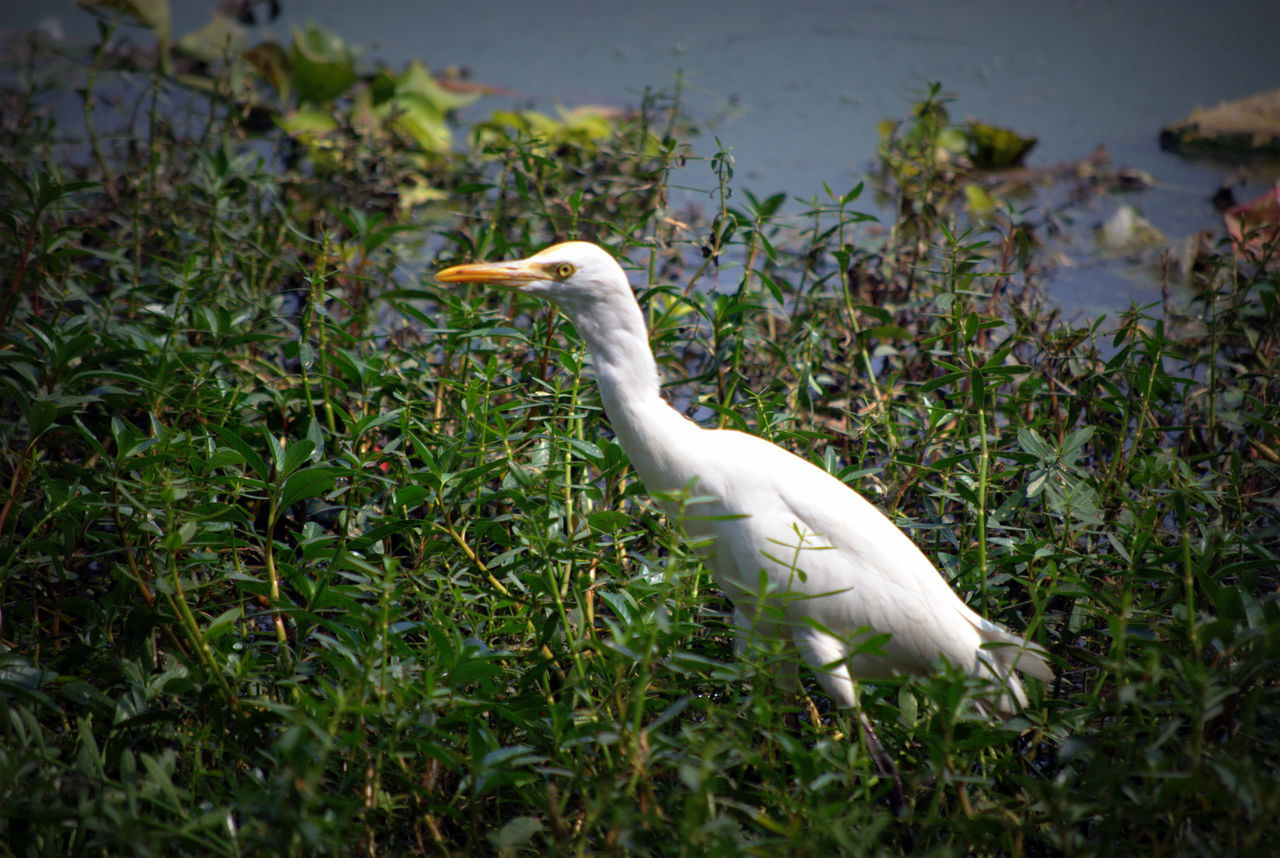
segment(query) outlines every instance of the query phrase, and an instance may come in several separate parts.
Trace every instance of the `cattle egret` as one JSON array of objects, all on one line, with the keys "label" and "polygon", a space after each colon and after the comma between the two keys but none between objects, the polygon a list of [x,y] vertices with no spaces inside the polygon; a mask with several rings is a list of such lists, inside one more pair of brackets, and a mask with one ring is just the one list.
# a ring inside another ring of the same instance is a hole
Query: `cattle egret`
[{"label": "cattle egret", "polygon": [[[668,499],[664,511],[679,518],[689,538],[699,545],[715,579],[733,603],[740,649],[753,641],[778,640],[793,648],[837,705],[856,709],[855,681],[934,671],[942,661],[995,684],[983,705],[1006,716],[1027,703],[1017,669],[1046,682],[1053,678],[1042,649],[976,614],[957,595],[911,539],[863,497],[820,468],[759,437],[732,430],[702,428],[672,408],[660,395],[659,379],[642,312],[620,264],[595,244],[574,241],[551,246],[525,260],[459,265],[441,270],[435,278],[446,283],[489,283],[512,287],[552,302],[566,315],[589,347],[605,412],[626,455],[649,491],[669,497],[684,492],[700,501],[684,508]],[[797,688],[794,656],[783,664],[784,680]]]}]

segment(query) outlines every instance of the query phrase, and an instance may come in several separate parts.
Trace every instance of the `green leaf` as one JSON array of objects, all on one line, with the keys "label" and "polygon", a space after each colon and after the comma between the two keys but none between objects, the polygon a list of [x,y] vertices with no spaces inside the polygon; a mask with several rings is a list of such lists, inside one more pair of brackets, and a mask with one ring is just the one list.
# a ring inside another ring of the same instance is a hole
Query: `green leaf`
[{"label": "green leaf", "polygon": [[357,80],[354,56],[338,36],[311,24],[304,30],[295,28],[290,55],[293,84],[302,103],[323,104],[346,92]]},{"label": "green leaf", "polygon": [[313,462],[317,462],[323,457],[324,435],[320,422],[313,417],[308,423],[306,433],[306,438],[312,445],[313,449],[310,457]]},{"label": "green leaf", "polygon": [[203,636],[206,643],[214,641],[234,628],[234,623],[243,617],[243,609],[239,606],[234,606],[222,612],[205,628]]},{"label": "green leaf", "polygon": [[1039,461],[1048,463],[1057,461],[1058,455],[1054,448],[1040,436],[1036,430],[1028,427],[1019,427],[1017,431],[1018,441],[1023,450],[1035,456]]},{"label": "green leaf", "polygon": [[281,489],[276,510],[277,519],[284,515],[285,511],[296,502],[321,496],[334,486],[339,469],[325,466],[314,466],[297,471],[289,476]]},{"label": "green leaf", "polygon": [[285,448],[280,440],[278,440],[272,432],[268,431],[264,433],[266,438],[271,456],[272,466],[277,478],[287,476],[290,471],[286,469],[286,453]]},{"label": "green leaf", "polygon": [[574,437],[566,437],[564,440],[583,457],[589,460],[598,467],[603,467],[604,463],[604,455],[599,446],[592,442]]},{"label": "green leaf", "polygon": [[312,136],[329,134],[338,131],[339,124],[330,111],[317,108],[301,108],[287,112],[276,121],[279,127],[290,135],[305,140]]},{"label": "green leaf", "polygon": [[1070,433],[1062,444],[1061,456],[1064,460],[1074,461],[1083,447],[1092,437],[1094,430],[1094,426],[1085,426]]},{"label": "green leaf", "polygon": [[176,531],[168,533],[165,538],[164,543],[166,550],[175,551],[180,549],[187,545],[196,534],[199,528],[199,522],[189,520],[182,523]]},{"label": "green leaf", "polygon": [[966,373],[958,371],[949,372],[929,380],[920,385],[918,389],[921,394],[927,393],[939,388],[953,384],[958,380],[964,378]]},{"label": "green leaf", "polygon": [[624,512],[613,510],[603,510],[591,514],[588,518],[588,524],[592,529],[610,533],[628,527],[632,521],[632,517]]},{"label": "green leaf", "polygon": [[419,485],[399,486],[393,494],[392,503],[394,508],[416,509],[431,493],[425,488]]},{"label": "green leaf", "polygon": [[308,438],[295,440],[288,448],[284,455],[283,465],[280,469],[277,478],[287,477],[308,461],[315,450],[315,443]]},{"label": "green leaf", "polygon": [[530,842],[536,834],[544,830],[544,825],[539,819],[528,816],[517,816],[508,821],[497,831],[488,835],[492,844],[499,850],[513,850]]},{"label": "green leaf", "polygon": [[260,480],[265,484],[270,480],[270,470],[262,456],[239,435],[227,427],[212,424],[208,427],[218,438],[225,445],[240,454],[243,460],[248,463]]},{"label": "green leaf", "polygon": [[5,162],[0,159],[0,170],[9,180],[15,184],[22,190],[22,194],[30,204],[34,207],[35,203],[35,192],[22,176]]}]

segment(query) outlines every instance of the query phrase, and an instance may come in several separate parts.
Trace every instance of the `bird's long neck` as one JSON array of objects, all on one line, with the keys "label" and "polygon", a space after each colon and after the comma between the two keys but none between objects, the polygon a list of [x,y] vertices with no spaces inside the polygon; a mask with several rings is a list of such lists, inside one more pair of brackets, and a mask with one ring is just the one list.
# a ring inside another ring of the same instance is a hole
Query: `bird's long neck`
[{"label": "bird's long neck", "polygon": [[574,312],[574,308],[562,307],[586,342],[591,353],[603,405],[619,442],[649,489],[680,489],[687,479],[671,460],[670,449],[680,449],[673,442],[673,435],[699,429],[676,411],[661,397],[658,373],[640,308],[631,295],[611,302],[606,311]]}]

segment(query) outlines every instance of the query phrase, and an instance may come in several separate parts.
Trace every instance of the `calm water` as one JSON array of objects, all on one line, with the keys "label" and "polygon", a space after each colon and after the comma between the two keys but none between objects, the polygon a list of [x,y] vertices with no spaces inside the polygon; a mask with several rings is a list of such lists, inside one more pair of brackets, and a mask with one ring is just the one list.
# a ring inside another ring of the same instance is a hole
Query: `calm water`
[{"label": "calm water", "polygon": [[[877,120],[904,115],[928,81],[937,80],[957,96],[953,118],[980,118],[1041,138],[1028,163],[1035,166],[1082,158],[1104,143],[1116,163],[1149,171],[1159,187],[1127,198],[1172,239],[1218,223],[1208,199],[1219,183],[1236,175],[1230,168],[1193,164],[1158,150],[1157,130],[1197,106],[1280,86],[1280,4],[1277,0],[1031,3],[1008,0],[865,2],[826,0],[793,3],[653,1],[644,4],[549,0],[522,2],[430,3],[405,0],[283,0],[284,16],[265,29],[286,39],[291,25],[313,21],[395,64],[417,55],[434,67],[465,65],[477,80],[514,90],[517,105],[544,107],[590,103],[634,107],[645,89],[669,87],[682,74],[688,109],[703,130],[694,147],[701,157],[715,153],[714,136],[734,150],[737,187],[803,198],[853,186],[875,151]],[[1065,249],[1075,265],[1055,277],[1052,288],[1065,307],[1089,311],[1111,309],[1158,296],[1158,285],[1134,266],[1097,263],[1086,240]],[[71,1],[8,3],[0,7],[0,26],[13,30],[52,15],[71,36],[92,32]],[[204,23],[213,1],[173,0],[175,36]],[[715,187],[707,163],[696,160],[673,180],[695,190]],[[1104,198],[1080,213],[1082,227],[1103,220],[1122,200]],[[1255,176],[1245,195],[1262,192],[1262,180]],[[483,100],[485,112],[509,100]]]}]

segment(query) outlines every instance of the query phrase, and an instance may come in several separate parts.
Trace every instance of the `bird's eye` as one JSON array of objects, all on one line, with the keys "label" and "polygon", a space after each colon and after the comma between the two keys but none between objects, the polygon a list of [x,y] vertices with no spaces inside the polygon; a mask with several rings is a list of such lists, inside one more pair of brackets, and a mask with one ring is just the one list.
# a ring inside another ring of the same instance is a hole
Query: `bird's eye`
[{"label": "bird's eye", "polygon": [[575,266],[567,262],[558,263],[554,268],[554,273],[557,278],[563,280],[571,276],[576,271]]}]

